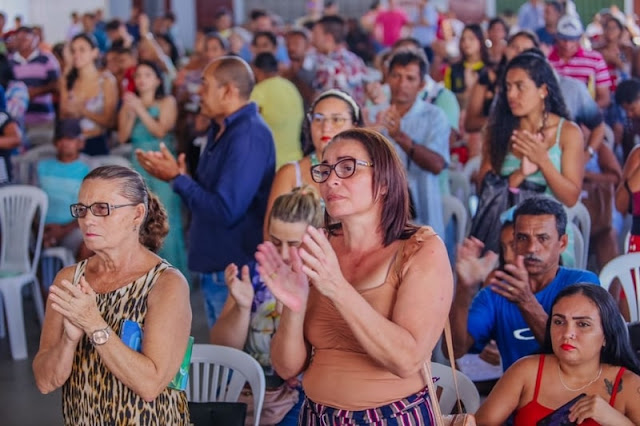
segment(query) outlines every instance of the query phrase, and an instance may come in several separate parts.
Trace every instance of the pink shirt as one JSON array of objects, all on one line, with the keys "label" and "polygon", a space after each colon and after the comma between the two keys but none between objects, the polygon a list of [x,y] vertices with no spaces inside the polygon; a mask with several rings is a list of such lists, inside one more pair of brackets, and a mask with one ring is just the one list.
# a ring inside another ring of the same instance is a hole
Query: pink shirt
[{"label": "pink shirt", "polygon": [[596,51],[579,48],[575,55],[567,61],[563,60],[559,55],[555,46],[550,53],[548,59],[551,65],[556,69],[559,74],[576,79],[583,82],[588,85],[595,82],[595,87],[601,87],[610,88],[612,83],[610,74],[606,63],[600,53]]},{"label": "pink shirt", "polygon": [[376,23],[382,27],[382,44],[387,47],[391,47],[400,37],[402,28],[409,22],[405,13],[399,9],[381,11],[376,18]]}]

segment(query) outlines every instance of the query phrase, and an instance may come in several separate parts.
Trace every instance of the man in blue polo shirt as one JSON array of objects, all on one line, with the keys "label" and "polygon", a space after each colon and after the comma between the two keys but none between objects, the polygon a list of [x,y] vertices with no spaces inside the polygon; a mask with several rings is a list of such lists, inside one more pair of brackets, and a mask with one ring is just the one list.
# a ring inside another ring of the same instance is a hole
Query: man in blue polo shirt
[{"label": "man in blue polo shirt", "polygon": [[230,263],[241,265],[251,261],[258,245],[262,240],[262,228],[268,197],[275,172],[275,147],[271,132],[259,114],[256,104],[249,100],[255,81],[249,65],[239,57],[224,56],[215,60],[204,71],[201,92],[201,113],[213,120],[206,147],[200,158],[195,177],[189,177],[186,173],[185,155],[181,154],[177,161],[163,145],[161,152],[136,152],[139,162],[149,173],[158,178],[170,182],[192,213],[189,246],[189,268],[202,274],[202,289],[205,296],[205,305],[209,326],[213,325],[220,313],[228,293],[224,278],[224,268]]},{"label": "man in blue polo shirt", "polygon": [[567,246],[568,237],[566,233],[567,217],[563,207],[559,202],[547,197],[536,197],[523,201],[514,212],[514,247],[517,257],[516,264],[506,264],[502,270],[494,271],[486,287],[475,293],[481,282],[469,278],[478,275],[474,272],[483,268],[483,258],[465,259],[456,268],[458,278],[456,292],[450,314],[454,351],[457,358],[470,351],[479,353],[492,338],[496,341],[504,370],[521,358],[539,351],[544,338],[546,324],[551,306],[557,294],[568,285],[584,282],[599,284],[598,278],[593,272],[567,268],[559,266],[560,256]]}]

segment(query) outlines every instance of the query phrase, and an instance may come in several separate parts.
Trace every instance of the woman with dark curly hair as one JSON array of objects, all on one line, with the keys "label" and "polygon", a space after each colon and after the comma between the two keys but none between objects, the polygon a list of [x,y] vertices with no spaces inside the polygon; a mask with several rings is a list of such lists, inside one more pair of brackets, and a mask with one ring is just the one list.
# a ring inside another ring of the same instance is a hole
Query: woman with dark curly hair
[{"label": "woman with dark curly hair", "polygon": [[545,186],[545,191],[567,206],[573,206],[578,200],[582,184],[583,170],[582,163],[573,160],[583,156],[583,145],[581,131],[575,123],[568,121],[568,113],[557,80],[549,63],[541,55],[530,52],[524,52],[512,60],[507,66],[495,109],[489,119],[485,149],[481,172],[492,170],[504,176],[509,176],[509,186],[513,188],[518,187],[525,180]]},{"label": "woman with dark curly hair", "polygon": [[[58,273],[50,290],[39,349],[33,363],[36,383],[41,392],[48,393],[62,386],[64,423],[68,425],[91,424],[115,424],[125,420],[133,424],[156,424],[189,425],[189,417],[186,393],[167,387],[178,371],[186,351],[191,325],[191,311],[188,285],[181,273],[155,254],[168,231],[166,213],[155,195],[149,192],[140,174],[126,167],[107,166],[95,169],[84,178],[76,203],[70,206],[71,216],[77,219],[86,245],[95,255]],[[126,319],[143,327],[141,352],[131,349],[120,337]]]},{"label": "woman with dark curly hair", "polygon": [[[486,134],[479,177],[482,184],[480,197],[482,201],[484,191],[496,188],[499,178],[504,184],[504,196],[513,199],[506,207],[527,197],[527,192],[549,194],[565,205],[572,206],[579,200],[584,172],[583,162],[575,160],[583,158],[583,137],[580,128],[568,119],[568,114],[557,80],[549,63],[539,51],[525,51],[510,61],[506,67],[496,103],[491,113]],[[498,224],[500,211],[494,209],[490,217],[473,219],[472,234],[478,229],[479,221],[489,229],[497,229],[493,225]],[[486,247],[495,251],[498,245],[497,238],[489,236],[491,241],[484,241]]]}]

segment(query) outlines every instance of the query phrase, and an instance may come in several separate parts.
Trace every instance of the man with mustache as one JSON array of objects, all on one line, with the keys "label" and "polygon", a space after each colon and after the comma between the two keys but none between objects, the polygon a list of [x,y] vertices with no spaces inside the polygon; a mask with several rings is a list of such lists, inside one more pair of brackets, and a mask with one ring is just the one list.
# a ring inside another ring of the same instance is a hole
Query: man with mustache
[{"label": "man with mustache", "polygon": [[479,240],[468,238],[460,249],[456,266],[457,286],[450,314],[454,350],[456,359],[469,351],[478,352],[492,339],[496,340],[504,371],[520,358],[538,352],[544,339],[545,328],[552,302],[561,290],[571,284],[585,282],[599,284],[598,276],[589,271],[566,268],[559,265],[561,253],[566,249],[568,238],[566,233],[567,217],[562,204],[548,197],[533,197],[522,202],[514,211],[514,241],[516,257],[515,264],[506,264],[502,270],[496,270],[491,273],[484,288],[477,291],[483,280],[481,272],[492,268],[497,256],[490,252],[481,257],[483,246]]}]

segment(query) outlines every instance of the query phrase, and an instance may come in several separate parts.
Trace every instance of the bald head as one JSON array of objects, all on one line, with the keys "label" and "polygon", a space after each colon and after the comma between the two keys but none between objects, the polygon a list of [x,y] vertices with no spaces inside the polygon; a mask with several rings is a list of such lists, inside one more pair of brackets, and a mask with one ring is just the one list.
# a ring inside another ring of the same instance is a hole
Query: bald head
[{"label": "bald head", "polygon": [[218,83],[223,85],[230,84],[237,88],[239,96],[244,100],[248,100],[255,84],[255,78],[250,66],[244,60],[239,57],[233,56],[222,56],[211,62],[207,67],[204,72],[205,77],[209,75],[213,76]]}]

